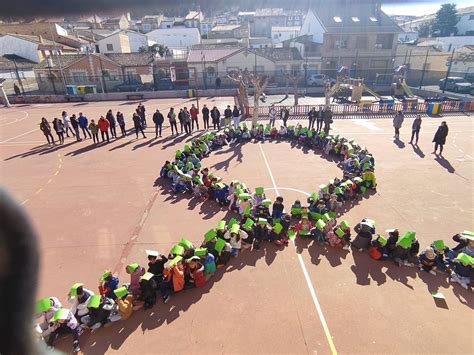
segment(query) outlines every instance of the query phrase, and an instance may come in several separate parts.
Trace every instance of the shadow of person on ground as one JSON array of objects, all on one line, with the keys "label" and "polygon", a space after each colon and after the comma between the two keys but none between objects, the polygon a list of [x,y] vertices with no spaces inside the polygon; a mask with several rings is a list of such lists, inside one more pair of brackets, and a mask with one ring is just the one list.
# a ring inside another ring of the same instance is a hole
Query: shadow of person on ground
[{"label": "shadow of person on ground", "polygon": [[436,155],[435,157],[435,161],[448,171],[449,173],[453,173],[455,172],[455,168],[451,165],[449,161],[442,156],[440,155]]},{"label": "shadow of person on ground", "polygon": [[397,138],[396,137],[393,141],[394,144],[400,149],[406,148],[405,147],[405,143],[399,139]]},{"label": "shadow of person on ground", "polygon": [[225,150],[221,150],[216,153],[216,155],[220,154],[224,154],[232,150],[233,154],[229,157],[228,158],[217,163],[210,167],[217,170],[224,169],[224,171],[228,171],[230,164],[234,159],[234,157],[237,162],[241,163],[243,160],[242,146],[240,143],[239,145],[232,147],[234,148],[230,147],[229,148]]},{"label": "shadow of person on ground", "polygon": [[425,155],[421,149],[419,148],[418,144],[411,144],[413,150],[420,158],[424,158],[425,156]]},{"label": "shadow of person on ground", "polygon": [[42,152],[48,150],[49,150],[53,147],[51,145],[50,147],[47,143],[40,146],[34,147],[29,150],[29,151],[22,153],[17,154],[4,159],[4,161],[13,160],[11,159],[20,158],[25,158],[31,156],[37,155]]}]

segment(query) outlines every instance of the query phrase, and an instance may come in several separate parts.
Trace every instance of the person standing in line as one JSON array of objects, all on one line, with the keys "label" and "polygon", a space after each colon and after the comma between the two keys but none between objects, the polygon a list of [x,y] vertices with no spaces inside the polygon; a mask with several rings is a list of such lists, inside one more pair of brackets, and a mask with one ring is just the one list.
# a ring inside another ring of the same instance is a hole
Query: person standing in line
[{"label": "person standing in line", "polygon": [[194,123],[196,123],[197,130],[199,130],[198,117],[198,112],[199,112],[197,108],[196,108],[193,103],[192,106],[189,112],[191,117],[191,129],[194,130]]},{"label": "person standing in line", "polygon": [[116,115],[117,121],[121,130],[122,137],[124,137],[127,135],[126,132],[125,126],[125,122],[124,118],[123,113],[122,113],[118,111]]},{"label": "person standing in line", "polygon": [[409,143],[412,144],[415,137],[416,135],[415,146],[417,146],[418,145],[419,135],[420,130],[422,121],[421,116],[420,114],[417,114],[417,116],[413,122],[412,125],[412,134],[411,139]]},{"label": "person standing in line", "polygon": [[404,116],[402,112],[403,111],[398,111],[395,115],[393,119],[393,126],[395,130],[394,138],[397,140],[399,139],[399,131],[401,128],[404,120]]},{"label": "person standing in line", "polygon": [[433,153],[431,154],[437,154],[438,145],[440,149],[439,157],[440,156],[442,156],[443,151],[443,147],[446,142],[446,138],[448,134],[449,130],[446,121],[443,121],[439,127],[438,128],[433,139],[433,141],[435,144],[435,148]]},{"label": "person standing in line", "polygon": [[73,136],[75,136],[75,134],[73,130],[72,129],[69,124],[70,122],[70,120],[68,116],[66,111],[63,111],[62,114],[62,119],[64,127],[64,131],[65,131],[67,137],[69,138],[70,136],[69,137],[68,131],[70,130]]},{"label": "person standing in line", "polygon": [[142,128],[146,128],[147,126],[145,110],[145,106],[144,105],[140,103],[138,106],[138,113],[141,119],[142,127]]},{"label": "person standing in line", "polygon": [[64,126],[62,120],[57,119],[59,118],[54,118],[53,123],[53,127],[58,137],[59,141],[61,145],[64,143]]},{"label": "person standing in line", "polygon": [[175,130],[176,131],[176,135],[178,134],[177,123],[176,119],[176,115],[172,106],[170,109],[170,110],[167,115],[168,118],[170,123],[172,134],[173,136],[174,134]]},{"label": "person standing in line", "polygon": [[143,136],[143,138],[147,138],[146,137],[143,130],[142,124],[142,120],[140,116],[136,113],[134,113],[132,119],[133,119],[136,136],[136,139],[138,139],[138,133],[141,132]]},{"label": "person standing in line", "polygon": [[323,123],[324,111],[323,111],[321,106],[319,106],[319,109],[316,115],[316,119],[317,123],[316,131],[319,133],[323,128]]},{"label": "person standing in line", "polygon": [[329,134],[330,129],[330,125],[333,123],[332,114],[330,107],[327,107],[325,111],[324,112],[323,118],[324,124],[324,132],[327,134]]},{"label": "person standing in line", "polygon": [[191,134],[192,133],[191,126],[191,117],[189,112],[186,106],[185,108],[184,106],[183,111],[183,118],[185,126],[185,130],[187,134]]},{"label": "person standing in line", "polygon": [[271,127],[274,127],[276,119],[276,114],[274,104],[271,104],[270,108],[269,109],[269,123]]},{"label": "person standing in line", "polygon": [[205,103],[202,110],[202,112],[204,125],[204,129],[207,130],[209,129],[209,116],[210,112]]},{"label": "person standing in line", "polygon": [[233,118],[233,122],[235,129],[239,128],[240,122],[240,115],[241,117],[240,111],[236,105],[234,105],[234,108],[232,114]]},{"label": "person standing in line", "polygon": [[98,135],[99,129],[98,125],[96,124],[94,120],[91,120],[91,122],[88,127],[91,133],[92,133],[92,137],[95,145],[99,143],[99,139]]},{"label": "person standing in line", "polygon": [[98,121],[98,126],[101,133],[102,141],[103,142],[105,141],[105,137],[107,138],[107,142],[109,142],[109,135],[108,130],[110,126],[110,125],[109,121],[102,116],[101,116],[99,120]]},{"label": "person standing in line", "polygon": [[216,106],[215,105],[211,111],[211,116],[213,125],[213,129],[220,131],[220,113]]},{"label": "person standing in line", "polygon": [[229,126],[231,121],[232,113],[232,109],[231,111],[230,105],[228,105],[224,112],[224,121],[225,127]]},{"label": "person standing in line", "polygon": [[314,106],[309,112],[308,115],[308,129],[310,129],[314,128],[314,124],[316,119],[316,110]]},{"label": "person standing in line", "polygon": [[111,109],[107,112],[106,117],[106,118],[109,123],[110,129],[111,134],[113,138],[117,138],[116,133],[116,121]]},{"label": "person standing in line", "polygon": [[287,127],[287,122],[289,118],[289,110],[285,107],[284,106],[280,113],[281,118],[283,122],[284,127]]},{"label": "person standing in line", "polygon": [[43,117],[40,124],[40,129],[43,133],[47,139],[49,145],[53,144],[54,145],[55,144],[53,135],[51,133],[51,129],[50,125],[46,119],[47,118]]},{"label": "person standing in line", "polygon": [[73,114],[70,119],[71,125],[75,133],[75,136],[77,141],[81,141],[79,130],[79,123],[77,119],[75,114]]},{"label": "person standing in line", "polygon": [[178,119],[180,123],[180,133],[184,133],[183,132],[185,128],[185,123],[184,110],[181,108],[178,114]]},{"label": "person standing in line", "polygon": [[153,116],[153,121],[155,125],[155,129],[156,137],[157,138],[159,133],[159,137],[162,137],[162,126],[164,121],[164,117],[163,116],[160,112],[159,109],[156,109],[156,111]]},{"label": "person standing in line", "polygon": [[88,129],[88,121],[87,117],[83,116],[82,112],[80,112],[79,115],[78,122],[79,120],[79,125],[81,128],[84,135],[84,139],[88,138],[87,137],[86,133],[90,136],[88,137],[92,139],[90,131]]}]

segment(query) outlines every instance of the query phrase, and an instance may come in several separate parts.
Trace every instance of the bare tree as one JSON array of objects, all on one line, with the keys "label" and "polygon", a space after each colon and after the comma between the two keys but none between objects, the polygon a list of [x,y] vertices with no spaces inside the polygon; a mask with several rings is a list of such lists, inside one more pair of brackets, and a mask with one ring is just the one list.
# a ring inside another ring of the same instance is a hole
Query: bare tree
[{"label": "bare tree", "polygon": [[227,75],[229,79],[235,82],[239,83],[238,94],[242,112],[244,113],[249,106],[248,101],[248,89],[251,84],[254,89],[254,111],[252,117],[252,125],[257,125],[260,98],[264,92],[268,83],[268,77],[264,75],[260,75],[256,73],[250,72],[246,69],[244,70],[232,71]]}]

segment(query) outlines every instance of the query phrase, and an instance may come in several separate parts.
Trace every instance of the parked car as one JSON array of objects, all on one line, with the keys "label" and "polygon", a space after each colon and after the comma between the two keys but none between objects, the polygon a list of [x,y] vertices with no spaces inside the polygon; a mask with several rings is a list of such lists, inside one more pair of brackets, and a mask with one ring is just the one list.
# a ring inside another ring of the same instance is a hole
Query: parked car
[{"label": "parked car", "polygon": [[152,91],[154,87],[150,84],[134,83],[132,84],[122,84],[115,87],[116,92],[131,92],[148,91]]},{"label": "parked car", "polygon": [[322,87],[327,80],[330,80],[333,85],[336,81],[333,79],[324,74],[311,74],[307,79],[307,84],[311,86],[318,86]]},{"label": "parked car", "polygon": [[473,85],[463,78],[459,77],[448,77],[445,84],[445,79],[441,79],[439,82],[439,86],[440,90],[444,89],[448,91],[452,91],[458,93],[469,93],[471,90],[472,86]]}]

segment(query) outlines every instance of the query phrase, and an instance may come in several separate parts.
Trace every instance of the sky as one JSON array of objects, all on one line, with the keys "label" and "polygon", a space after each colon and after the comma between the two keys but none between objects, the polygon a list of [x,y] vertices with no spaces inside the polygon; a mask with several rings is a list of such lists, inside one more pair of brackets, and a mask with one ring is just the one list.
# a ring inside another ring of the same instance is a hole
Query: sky
[{"label": "sky", "polygon": [[454,1],[444,0],[415,1],[392,1],[388,0],[383,2],[382,8],[388,15],[408,15],[421,16],[434,13],[440,8],[441,4],[446,3],[452,3],[457,4],[457,8],[461,8],[470,6],[474,5],[474,0],[458,0]]}]

